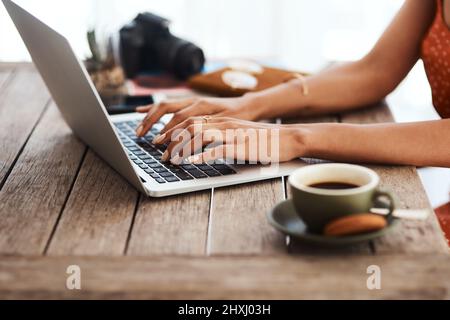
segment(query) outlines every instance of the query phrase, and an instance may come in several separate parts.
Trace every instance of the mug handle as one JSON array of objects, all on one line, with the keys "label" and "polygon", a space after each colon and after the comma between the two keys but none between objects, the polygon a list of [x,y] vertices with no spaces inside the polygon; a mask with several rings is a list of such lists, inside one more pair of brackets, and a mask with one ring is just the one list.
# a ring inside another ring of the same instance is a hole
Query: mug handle
[{"label": "mug handle", "polygon": [[[392,192],[385,190],[377,189],[374,194],[373,199],[373,204],[376,206],[371,209],[383,208],[384,209],[387,207],[383,206],[383,202],[379,201],[380,198],[385,197],[389,199],[389,207],[386,209],[389,209],[389,214],[386,216],[389,220],[393,218],[393,213],[395,209],[396,205],[396,199]],[[377,203],[382,205],[378,206],[377,208]]]}]

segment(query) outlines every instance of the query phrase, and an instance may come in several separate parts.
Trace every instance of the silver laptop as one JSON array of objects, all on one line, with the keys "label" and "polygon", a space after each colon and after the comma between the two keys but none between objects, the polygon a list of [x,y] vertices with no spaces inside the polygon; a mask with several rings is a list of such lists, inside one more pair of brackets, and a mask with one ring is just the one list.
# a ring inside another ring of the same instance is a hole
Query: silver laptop
[{"label": "silver laptop", "polygon": [[274,170],[267,170],[261,165],[230,165],[225,162],[212,164],[196,165],[185,164],[177,166],[161,162],[161,155],[165,148],[156,146],[151,143],[152,139],[171,117],[166,117],[153,127],[145,138],[135,137],[135,130],[143,115],[135,113],[126,115],[109,116],[84,66],[76,57],[67,39],[10,0],[2,0],[9,14],[14,22],[53,98],[65,120],[75,134],[140,191],[152,197],[159,197],[263,180],[288,175],[304,163],[300,160],[282,164]]}]

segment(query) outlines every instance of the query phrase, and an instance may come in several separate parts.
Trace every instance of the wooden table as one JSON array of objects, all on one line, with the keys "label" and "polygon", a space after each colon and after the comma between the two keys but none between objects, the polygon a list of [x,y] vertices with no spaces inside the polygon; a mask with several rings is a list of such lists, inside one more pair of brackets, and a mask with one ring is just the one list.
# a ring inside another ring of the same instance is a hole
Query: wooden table
[{"label": "wooden table", "polygon": [[[320,298],[450,298],[450,259],[445,241],[434,214],[425,222],[403,221],[395,232],[378,241],[343,249],[322,249],[303,246],[277,232],[267,224],[265,217],[268,210],[287,197],[286,178],[160,199],[150,199],[141,195],[73,135],[62,119],[34,67],[27,64],[0,64],[0,298],[225,298],[313,299]],[[395,166],[371,166],[381,175],[382,187],[396,191],[402,208],[428,208],[429,204],[415,168]],[[336,121],[354,123],[384,122],[393,120],[385,104],[348,114],[300,121]],[[382,290],[367,290],[367,268],[370,264],[380,266],[382,273]],[[66,285],[68,265],[80,265],[82,290],[67,290]]]}]

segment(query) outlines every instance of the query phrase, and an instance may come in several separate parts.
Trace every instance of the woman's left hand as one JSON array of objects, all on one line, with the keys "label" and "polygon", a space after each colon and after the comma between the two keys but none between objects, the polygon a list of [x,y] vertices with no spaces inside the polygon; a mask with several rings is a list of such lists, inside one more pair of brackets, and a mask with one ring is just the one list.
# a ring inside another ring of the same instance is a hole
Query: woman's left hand
[{"label": "woman's left hand", "polygon": [[181,164],[183,160],[194,164],[209,163],[219,159],[232,159],[243,162],[243,161],[266,164],[289,161],[307,154],[304,145],[304,131],[299,127],[254,122],[226,117],[194,117],[186,120],[155,139],[154,144],[168,144],[168,148],[162,157],[163,161],[170,161],[175,164]]}]

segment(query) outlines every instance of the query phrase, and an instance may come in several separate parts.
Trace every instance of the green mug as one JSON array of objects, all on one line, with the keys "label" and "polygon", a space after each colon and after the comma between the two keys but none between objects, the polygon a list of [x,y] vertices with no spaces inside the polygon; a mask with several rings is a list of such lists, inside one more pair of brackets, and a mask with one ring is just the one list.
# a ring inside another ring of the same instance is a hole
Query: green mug
[{"label": "green mug", "polygon": [[[346,164],[322,164],[305,166],[295,171],[289,178],[289,184],[292,191],[292,199],[297,213],[306,225],[309,231],[315,233],[322,233],[325,226],[330,222],[338,218],[345,216],[362,213],[367,213],[379,205],[382,198],[388,198],[389,202],[389,215],[391,215],[395,206],[395,201],[393,195],[389,192],[378,189],[380,180],[379,176],[372,170],[361,166]],[[350,186],[347,188],[337,189],[316,187],[321,184],[335,184]]]}]

